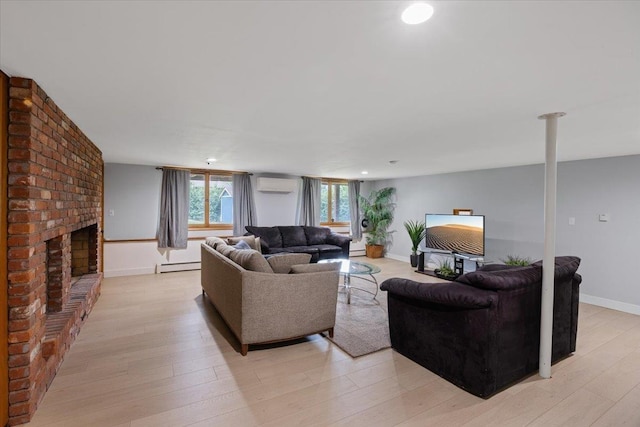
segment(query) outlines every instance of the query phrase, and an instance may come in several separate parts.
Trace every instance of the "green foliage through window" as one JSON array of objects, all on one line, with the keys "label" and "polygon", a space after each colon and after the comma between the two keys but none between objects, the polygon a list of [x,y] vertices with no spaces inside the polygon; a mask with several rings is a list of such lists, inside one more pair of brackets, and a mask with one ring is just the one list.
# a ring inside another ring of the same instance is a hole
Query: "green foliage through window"
[{"label": "green foliage through window", "polygon": [[350,220],[348,185],[345,181],[338,181],[326,180],[322,182],[321,191],[321,223],[325,224],[344,223],[349,223]]},{"label": "green foliage through window", "polygon": [[233,221],[232,218],[232,193],[233,195],[231,176],[210,174],[208,173],[193,173],[191,176],[190,188],[189,211],[189,224],[193,226],[200,226],[231,225]]}]

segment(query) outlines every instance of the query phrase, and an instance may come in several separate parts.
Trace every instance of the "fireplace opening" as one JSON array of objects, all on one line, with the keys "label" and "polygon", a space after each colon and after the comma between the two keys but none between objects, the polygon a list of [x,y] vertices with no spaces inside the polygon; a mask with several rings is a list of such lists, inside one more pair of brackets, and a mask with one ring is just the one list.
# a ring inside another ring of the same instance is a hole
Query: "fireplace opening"
[{"label": "fireplace opening", "polygon": [[92,274],[96,273],[98,268],[97,261],[97,225],[94,224],[71,233],[71,277],[79,277],[86,274]]},{"label": "fireplace opening", "polygon": [[60,312],[68,300],[70,289],[83,275],[98,273],[98,228],[95,224],[76,231],[53,238],[46,242],[47,257],[45,262],[47,271],[45,303],[47,312]]}]

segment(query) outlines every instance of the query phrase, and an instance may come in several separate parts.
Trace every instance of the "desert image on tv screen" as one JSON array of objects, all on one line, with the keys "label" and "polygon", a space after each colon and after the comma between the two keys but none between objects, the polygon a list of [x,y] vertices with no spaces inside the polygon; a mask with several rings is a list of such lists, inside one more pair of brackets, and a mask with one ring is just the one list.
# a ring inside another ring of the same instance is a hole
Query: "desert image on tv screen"
[{"label": "desert image on tv screen", "polygon": [[436,215],[426,214],[426,221],[427,230],[426,235],[426,246],[430,248],[467,254],[476,255],[484,255],[484,216]]}]

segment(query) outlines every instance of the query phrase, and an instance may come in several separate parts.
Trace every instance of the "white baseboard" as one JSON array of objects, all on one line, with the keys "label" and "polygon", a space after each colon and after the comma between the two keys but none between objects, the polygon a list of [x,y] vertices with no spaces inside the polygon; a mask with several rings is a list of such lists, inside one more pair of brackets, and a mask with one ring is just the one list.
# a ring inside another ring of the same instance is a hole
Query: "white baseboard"
[{"label": "white baseboard", "polygon": [[640,305],[636,305],[603,298],[593,296],[582,293],[580,295],[580,302],[599,306],[636,315],[640,315]]},{"label": "white baseboard", "polygon": [[410,255],[403,256],[389,253],[386,253],[384,257],[392,259],[410,264]]},{"label": "white baseboard", "polygon": [[155,272],[155,268],[151,267],[149,268],[138,268],[119,270],[109,270],[104,272],[104,277],[106,278],[110,277],[131,276],[137,275],[154,274]]},{"label": "white baseboard", "polygon": [[201,269],[201,265],[200,261],[193,261],[189,262],[174,263],[160,264],[156,264],[156,274],[171,272],[173,272],[199,270]]}]

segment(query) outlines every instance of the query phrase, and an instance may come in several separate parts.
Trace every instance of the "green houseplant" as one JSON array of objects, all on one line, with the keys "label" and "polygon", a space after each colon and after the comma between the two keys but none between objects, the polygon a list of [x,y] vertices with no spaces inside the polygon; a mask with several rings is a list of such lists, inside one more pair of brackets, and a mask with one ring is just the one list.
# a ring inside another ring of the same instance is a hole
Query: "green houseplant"
[{"label": "green houseplant", "polygon": [[378,258],[382,257],[385,245],[389,237],[390,233],[388,229],[393,220],[393,212],[396,205],[391,201],[395,191],[395,187],[386,187],[381,189],[372,191],[368,198],[360,196],[360,204],[364,220],[362,224],[366,224],[366,256],[372,258]]},{"label": "green houseplant", "polygon": [[516,255],[507,255],[506,259],[501,259],[502,262],[507,265],[518,266],[527,266],[531,264],[531,260],[532,259],[523,257]]},{"label": "green houseplant", "polygon": [[454,280],[457,276],[457,275],[452,267],[450,259],[445,259],[439,262],[439,268],[434,270],[437,277],[447,280]]},{"label": "green houseplant", "polygon": [[412,244],[412,250],[410,258],[412,267],[416,267],[418,263],[418,257],[417,253],[418,247],[421,241],[425,238],[426,230],[426,226],[424,222],[420,221],[409,220],[404,222],[404,226],[408,233]]}]

